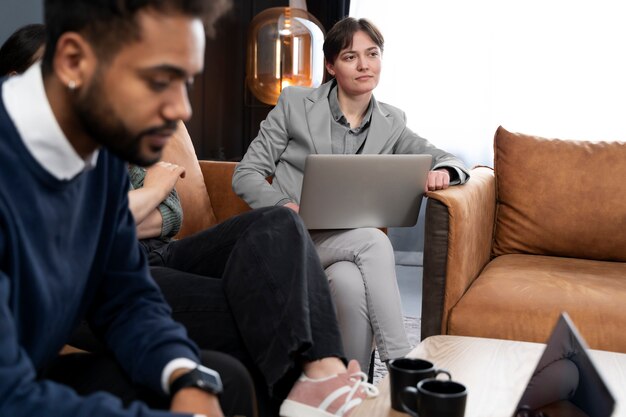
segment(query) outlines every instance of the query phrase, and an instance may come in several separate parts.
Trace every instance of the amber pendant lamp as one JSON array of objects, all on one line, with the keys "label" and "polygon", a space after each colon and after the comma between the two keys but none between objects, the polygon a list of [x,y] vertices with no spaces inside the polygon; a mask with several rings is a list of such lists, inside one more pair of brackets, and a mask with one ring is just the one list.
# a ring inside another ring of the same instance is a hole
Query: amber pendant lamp
[{"label": "amber pendant lamp", "polygon": [[266,9],[254,17],[249,27],[247,49],[246,76],[247,86],[257,99],[266,104],[275,105],[283,88],[290,86],[316,87],[322,84],[324,69],[323,48],[324,32],[321,24],[314,16],[307,12],[305,0],[290,0],[289,7],[277,7]]}]

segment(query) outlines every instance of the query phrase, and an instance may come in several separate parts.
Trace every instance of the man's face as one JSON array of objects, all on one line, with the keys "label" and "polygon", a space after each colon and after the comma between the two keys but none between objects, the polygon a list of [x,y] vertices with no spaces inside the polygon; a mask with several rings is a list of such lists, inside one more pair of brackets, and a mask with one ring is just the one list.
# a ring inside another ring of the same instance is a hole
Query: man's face
[{"label": "man's face", "polygon": [[187,120],[192,116],[187,90],[195,75],[203,69],[205,36],[201,20],[181,15],[167,15],[152,11],[143,11],[138,14],[138,21],[141,28],[141,37],[139,41],[122,46],[108,62],[98,64],[93,75],[75,95],[74,108],[83,127],[88,135],[120,157],[138,165],[149,165],[159,160],[163,148],[174,131],[179,120]]}]

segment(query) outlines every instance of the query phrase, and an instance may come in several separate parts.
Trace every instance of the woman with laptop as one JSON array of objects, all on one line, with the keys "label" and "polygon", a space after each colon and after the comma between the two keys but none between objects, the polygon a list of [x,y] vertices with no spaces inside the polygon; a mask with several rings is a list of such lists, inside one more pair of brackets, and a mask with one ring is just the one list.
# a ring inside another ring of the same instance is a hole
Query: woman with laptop
[{"label": "woman with laptop", "polygon": [[[310,154],[430,154],[433,160],[425,188],[429,190],[443,189],[467,181],[468,173],[461,162],[451,154],[437,148],[407,128],[405,113],[392,106],[376,101],[372,93],[379,81],[384,40],[379,30],[367,20],[347,17],[340,21],[328,32],[324,45],[326,68],[333,79],[317,88],[288,87],[283,90],[276,106],[261,124],[259,134],[250,145],[234,174],[233,185],[234,191],[253,208],[283,205],[298,212],[306,156]],[[363,370],[369,368],[373,340],[378,348],[381,360],[386,361],[406,355],[411,350],[403,325],[401,302],[396,279],[393,249],[387,236],[376,228],[310,231],[330,283],[347,357],[357,358]],[[266,177],[274,177],[271,184],[266,181]]]}]

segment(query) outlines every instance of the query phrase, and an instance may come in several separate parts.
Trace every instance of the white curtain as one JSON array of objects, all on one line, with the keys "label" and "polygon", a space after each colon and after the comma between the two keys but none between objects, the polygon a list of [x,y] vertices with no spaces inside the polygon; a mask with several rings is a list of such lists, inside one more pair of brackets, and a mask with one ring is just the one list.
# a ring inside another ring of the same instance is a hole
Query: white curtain
[{"label": "white curtain", "polygon": [[470,166],[477,164],[492,164],[492,137],[498,124],[512,131],[564,139],[607,140],[626,141],[626,26],[621,1],[535,0],[351,0],[350,16],[369,18],[380,28],[385,38],[381,83],[375,93],[377,99],[399,107],[407,113],[409,127],[442,148],[457,154]]}]

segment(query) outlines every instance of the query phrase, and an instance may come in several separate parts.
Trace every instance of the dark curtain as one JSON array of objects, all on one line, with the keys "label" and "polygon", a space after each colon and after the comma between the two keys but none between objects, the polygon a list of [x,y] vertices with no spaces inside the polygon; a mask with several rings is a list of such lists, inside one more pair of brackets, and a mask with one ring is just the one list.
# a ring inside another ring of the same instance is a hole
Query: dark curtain
[{"label": "dark curtain", "polygon": [[317,1],[313,0],[307,2],[308,11],[316,17],[323,25],[326,31],[327,31],[338,21],[349,14],[350,0],[335,0]]},{"label": "dark curtain", "polygon": [[[258,132],[260,122],[264,119],[272,107],[257,101],[245,86],[245,73],[247,30],[249,24],[255,15],[268,8],[288,6],[289,0],[234,0],[234,9],[217,24],[217,37],[207,42],[204,72],[196,81],[190,97],[194,113],[187,125],[199,159],[238,160],[243,156],[250,142]],[[327,32],[334,23],[349,14],[350,0],[309,0],[307,3],[308,11],[320,21]]]}]

